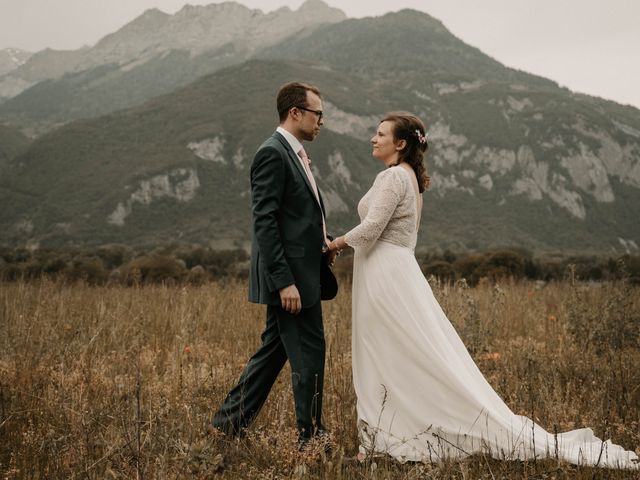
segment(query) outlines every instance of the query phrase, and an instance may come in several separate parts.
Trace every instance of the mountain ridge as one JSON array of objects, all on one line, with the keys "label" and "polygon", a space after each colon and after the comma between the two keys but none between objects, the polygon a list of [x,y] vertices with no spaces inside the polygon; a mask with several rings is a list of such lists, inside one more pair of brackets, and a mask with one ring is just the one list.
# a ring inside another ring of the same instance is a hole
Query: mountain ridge
[{"label": "mountain ridge", "polygon": [[[24,152],[11,160],[0,176],[0,198],[8,207],[0,217],[0,243],[42,245],[119,242],[136,244],[169,238],[229,247],[246,246],[249,237],[248,168],[255,148],[277,125],[274,100],[278,86],[293,77],[319,85],[324,95],[325,127],[319,141],[309,145],[318,184],[323,191],[333,232],[343,231],[357,221],[355,206],[381,167],[370,155],[369,139],[386,110],[410,110],[427,122],[431,148],[427,158],[433,186],[426,196],[420,247],[457,250],[512,245],[543,251],[621,252],[638,250],[640,231],[636,213],[640,200],[640,110],[568,91],[549,80],[508,68],[453,36],[434,18],[407,10],[375,18],[350,19],[295,34],[256,54],[229,43],[217,51],[193,57],[208,65],[221,58],[231,59],[230,64],[218,63],[219,70],[145,103],[91,119],[74,121],[41,136]],[[165,71],[169,60],[178,73],[192,58],[184,49],[157,61],[157,70],[134,68],[120,85],[123,96]],[[83,85],[100,84],[120,67],[103,66],[65,77],[69,97],[56,96],[70,109]],[[32,105],[19,108],[50,108],[46,101],[63,84],[50,82],[33,89]],[[94,89],[86,100],[98,102]]]},{"label": "mountain ridge", "polygon": [[70,51],[58,51],[47,49],[36,53],[30,61],[0,77],[0,98],[5,100],[15,97],[40,81],[56,79],[66,74],[71,74],[92,68],[109,64],[122,65],[133,62],[139,63],[171,50],[186,50],[196,55],[221,47],[230,42],[245,42],[250,49],[272,44],[293,32],[328,22],[342,20],[346,17],[342,11],[329,6],[320,0],[308,0],[296,10],[282,9],[268,13],[256,9],[252,10],[236,2],[215,3],[205,6],[193,6],[187,5],[173,15],[167,14],[157,9],[149,9],[116,31],[101,38],[94,46]]},{"label": "mountain ridge", "polygon": [[21,49],[13,48],[0,49],[0,76],[1,76],[19,67],[28,61],[32,54],[32,53]]},{"label": "mountain ridge", "polygon": [[[16,159],[0,185],[6,194],[9,184],[20,189],[23,201],[9,195],[2,199],[17,216],[2,215],[4,241],[18,242],[26,237],[42,245],[81,242],[149,243],[155,238],[172,238],[229,247],[243,246],[249,236],[248,169],[252,153],[278,122],[271,102],[265,102],[288,77],[316,82],[325,94],[325,102],[334,115],[375,125],[380,116],[369,112],[386,110],[383,98],[376,101],[371,91],[360,92],[359,79],[301,64],[254,60],[237,66],[228,67],[178,91],[150,101],[144,105],[96,119],[75,122],[38,139],[27,152]],[[444,124],[427,118],[432,146],[428,162],[434,186],[426,198],[421,245],[442,248],[472,249],[486,246],[498,231],[503,235],[499,245],[519,245],[542,250],[579,248],[586,251],[620,247],[620,239],[632,246],[637,243],[637,228],[628,217],[621,223],[611,202],[602,203],[587,194],[580,202],[586,213],[585,219],[548,195],[574,191],[554,189],[552,171],[562,166],[557,162],[548,166],[528,147],[512,152],[479,145]],[[341,124],[332,126],[329,118],[320,142],[308,145],[317,181],[323,191],[333,228],[339,231],[355,223],[355,204],[371,183],[379,168],[359,134]],[[224,101],[241,91],[245,102],[253,106],[251,121],[238,112],[235,102]],[[612,192],[632,195],[632,202],[638,202],[638,188],[612,181]],[[537,181],[519,193],[512,190],[522,172]],[[612,231],[583,236],[607,217]],[[364,112],[360,107],[369,95],[374,100]],[[75,146],[70,152],[67,138],[75,138]],[[49,185],[52,178],[58,178],[54,190]],[[251,82],[238,83],[238,78],[252,78]],[[558,184],[568,186],[569,176]],[[42,171],[35,178],[34,165]],[[76,163],[63,167],[72,157]],[[49,158],[46,170],[42,157]]]}]

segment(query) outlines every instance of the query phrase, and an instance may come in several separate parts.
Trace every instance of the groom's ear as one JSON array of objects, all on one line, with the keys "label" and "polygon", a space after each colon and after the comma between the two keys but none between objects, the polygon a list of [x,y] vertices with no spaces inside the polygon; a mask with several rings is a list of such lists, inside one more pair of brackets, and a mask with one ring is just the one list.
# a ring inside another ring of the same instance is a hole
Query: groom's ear
[{"label": "groom's ear", "polygon": [[291,118],[297,121],[301,116],[302,113],[300,109],[299,108],[294,106],[289,109],[289,114]]}]

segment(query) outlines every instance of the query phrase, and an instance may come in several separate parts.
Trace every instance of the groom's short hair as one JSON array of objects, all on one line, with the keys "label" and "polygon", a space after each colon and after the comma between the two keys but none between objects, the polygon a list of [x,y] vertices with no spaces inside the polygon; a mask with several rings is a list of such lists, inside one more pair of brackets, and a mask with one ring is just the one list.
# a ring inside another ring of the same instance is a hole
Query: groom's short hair
[{"label": "groom's short hair", "polygon": [[289,110],[294,107],[307,107],[307,91],[310,91],[321,97],[320,91],[317,87],[307,84],[299,82],[291,82],[282,86],[279,91],[277,97],[277,106],[280,122],[283,122],[287,118]]}]

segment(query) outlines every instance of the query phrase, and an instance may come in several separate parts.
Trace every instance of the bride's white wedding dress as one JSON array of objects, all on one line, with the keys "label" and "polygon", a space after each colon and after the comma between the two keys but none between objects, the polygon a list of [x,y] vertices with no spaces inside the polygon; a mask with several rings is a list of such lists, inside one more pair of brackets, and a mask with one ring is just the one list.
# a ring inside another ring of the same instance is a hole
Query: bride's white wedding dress
[{"label": "bride's white wedding dress", "polygon": [[395,166],[382,171],[357,207],[362,223],[346,234],[345,239],[355,250],[353,283],[352,340],[353,375],[356,394],[360,448],[363,453],[386,453],[401,461],[436,461],[443,458],[457,458],[480,452],[504,459],[527,459],[557,456],[561,459],[575,464],[638,469],[637,455],[609,441],[603,442],[587,427],[554,436],[526,417],[514,414],[487,382],[439,305],[414,256],[421,201],[414,175],[402,166]]}]

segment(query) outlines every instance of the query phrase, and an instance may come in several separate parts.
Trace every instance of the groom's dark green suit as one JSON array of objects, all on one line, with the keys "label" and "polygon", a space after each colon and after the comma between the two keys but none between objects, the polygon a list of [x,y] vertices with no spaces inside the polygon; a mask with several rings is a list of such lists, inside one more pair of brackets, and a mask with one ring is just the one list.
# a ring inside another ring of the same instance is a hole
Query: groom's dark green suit
[{"label": "groom's dark green suit", "polygon": [[[267,319],[261,345],[246,366],[237,385],[231,390],[212,422],[215,427],[229,434],[240,435],[258,413],[280,371],[288,359],[291,365],[297,425],[302,437],[309,438],[321,425],[322,395],[324,371],[325,345],[320,297],[320,272],[324,240],[322,199],[317,199],[299,158],[283,135],[277,131],[258,148],[251,169],[251,182],[253,230],[249,293],[250,302],[267,304]],[[296,316],[282,309],[279,290],[294,284],[298,288],[303,309]]]},{"label": "groom's dark green suit", "polygon": [[251,170],[251,182],[253,225],[251,268],[249,283],[249,298],[251,302],[273,305],[280,305],[279,289],[295,283],[300,293],[303,307],[310,307],[320,300],[320,270],[323,242],[322,212],[300,160],[284,137],[277,132],[263,143],[256,154]]}]

